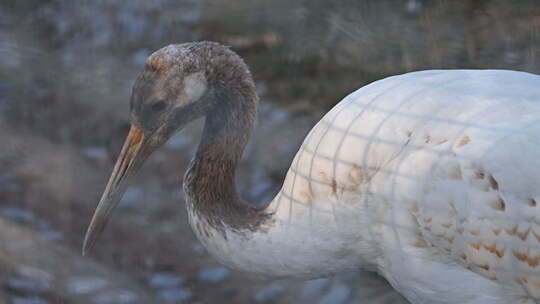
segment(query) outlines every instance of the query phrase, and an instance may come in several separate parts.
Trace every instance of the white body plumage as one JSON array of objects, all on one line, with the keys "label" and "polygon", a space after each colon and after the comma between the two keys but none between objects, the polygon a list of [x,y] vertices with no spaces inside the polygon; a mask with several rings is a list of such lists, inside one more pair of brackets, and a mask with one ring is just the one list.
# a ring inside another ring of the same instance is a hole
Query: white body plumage
[{"label": "white body plumage", "polygon": [[202,233],[199,227],[212,228],[190,211],[190,222],[198,237],[211,253],[227,265],[272,276],[320,277],[347,270],[365,268],[377,271],[412,303],[540,303],[540,204],[540,145],[540,76],[521,72],[494,70],[433,70],[406,74],[377,81],[352,93],[337,105],[312,129],[293,161],[281,190],[267,208],[272,218],[257,231],[226,231],[226,240],[221,233]]}]

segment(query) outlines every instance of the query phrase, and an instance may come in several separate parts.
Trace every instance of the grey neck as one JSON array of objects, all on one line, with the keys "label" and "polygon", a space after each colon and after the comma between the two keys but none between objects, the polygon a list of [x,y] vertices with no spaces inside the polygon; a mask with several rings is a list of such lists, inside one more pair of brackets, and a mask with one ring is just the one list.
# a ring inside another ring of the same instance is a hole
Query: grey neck
[{"label": "grey neck", "polygon": [[231,90],[221,89],[216,91],[216,104],[207,115],[201,141],[198,150],[187,171],[184,178],[184,190],[186,194],[188,206],[200,218],[204,218],[206,222],[218,229],[255,230],[267,216],[241,199],[236,189],[235,180],[236,168],[251,132],[257,111],[257,97],[251,82],[247,82],[245,86],[236,86],[236,92],[232,95]]}]

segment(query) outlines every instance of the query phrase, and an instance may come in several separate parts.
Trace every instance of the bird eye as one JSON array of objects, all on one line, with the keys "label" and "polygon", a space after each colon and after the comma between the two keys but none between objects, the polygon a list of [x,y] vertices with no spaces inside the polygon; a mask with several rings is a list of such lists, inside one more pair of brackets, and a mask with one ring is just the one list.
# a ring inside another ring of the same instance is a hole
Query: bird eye
[{"label": "bird eye", "polygon": [[165,101],[160,100],[152,104],[151,107],[152,111],[157,112],[159,112],[165,109],[166,105]]}]

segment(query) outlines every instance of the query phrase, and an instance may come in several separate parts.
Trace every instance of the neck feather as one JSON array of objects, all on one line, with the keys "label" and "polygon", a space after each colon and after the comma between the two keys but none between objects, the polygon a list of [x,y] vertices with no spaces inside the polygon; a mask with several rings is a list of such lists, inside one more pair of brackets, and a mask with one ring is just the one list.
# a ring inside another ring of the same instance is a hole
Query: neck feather
[{"label": "neck feather", "polygon": [[231,228],[241,230],[246,229],[255,230],[266,216],[263,213],[242,200],[236,189],[235,180],[236,168],[250,135],[257,112],[257,99],[252,82],[248,81],[242,86],[237,86],[234,93],[229,89],[220,89],[215,97],[216,103],[214,107],[207,115],[201,141],[198,150],[187,171],[184,180],[184,190],[186,194],[188,206],[198,217],[202,218],[215,228]]}]

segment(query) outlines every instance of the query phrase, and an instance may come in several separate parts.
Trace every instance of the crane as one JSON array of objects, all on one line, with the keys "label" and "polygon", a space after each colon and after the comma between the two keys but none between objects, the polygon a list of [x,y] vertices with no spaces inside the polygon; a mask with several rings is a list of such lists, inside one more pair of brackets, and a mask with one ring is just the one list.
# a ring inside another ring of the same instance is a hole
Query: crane
[{"label": "crane", "polygon": [[257,114],[258,98],[250,71],[242,59],[229,48],[215,42],[193,42],[167,46],[153,53],[146,61],[144,69],[135,82],[130,102],[131,128],[88,229],[83,246],[83,255],[92,248],[131,179],[151,153],[194,119],[205,117],[201,143],[185,174],[183,184],[190,225],[200,241],[217,260],[231,267],[271,277],[317,278],[349,270],[365,269],[377,272],[412,303],[540,303],[540,77],[530,73],[502,70],[433,70],[413,72],[376,81],[348,95],[324,116],[308,134],[292,162],[281,189],[272,201],[260,207],[247,203],[238,194],[235,183],[236,167],[248,140]]}]

